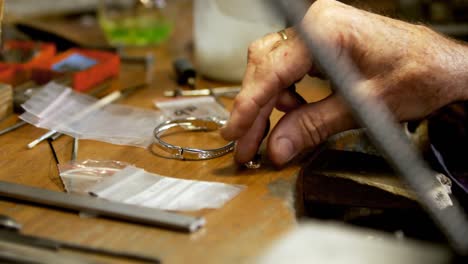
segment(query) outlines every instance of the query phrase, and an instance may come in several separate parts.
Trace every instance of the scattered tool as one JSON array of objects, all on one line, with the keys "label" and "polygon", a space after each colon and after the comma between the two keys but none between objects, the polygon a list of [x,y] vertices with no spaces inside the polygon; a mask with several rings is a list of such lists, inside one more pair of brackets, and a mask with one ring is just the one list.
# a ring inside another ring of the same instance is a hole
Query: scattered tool
[{"label": "scattered tool", "polygon": [[176,74],[177,83],[180,85],[188,85],[191,89],[195,88],[196,74],[195,68],[189,60],[185,58],[177,58],[173,63],[173,67]]},{"label": "scattered tool", "polygon": [[0,181],[0,196],[43,205],[89,213],[98,216],[103,216],[126,221],[168,228],[175,230],[189,232],[193,232],[204,226],[206,220],[202,217],[195,217],[158,210],[109,201],[94,197],[59,192],[36,188],[8,182]]},{"label": "scattered tool", "polygon": [[0,263],[14,263],[33,264],[61,264],[65,263],[70,264],[96,264],[97,262],[93,260],[85,259],[79,256],[74,256],[69,254],[52,251],[42,248],[29,246],[22,244],[0,239]]},{"label": "scattered tool", "polygon": [[[51,138],[48,138],[47,140],[49,147],[51,150],[55,163],[58,175],[59,175],[60,175],[60,171],[58,167],[58,166],[60,163],[54,146]],[[62,187],[65,187],[65,185],[62,178],[59,176],[60,182],[62,185]]]},{"label": "scattered tool", "polygon": [[2,130],[0,130],[0,136],[15,130],[27,124],[26,122],[21,120],[22,121],[19,121],[13,125]]},{"label": "scattered tool", "polygon": [[14,219],[8,216],[4,215],[0,215],[0,228],[4,228],[4,229],[13,231],[17,231],[21,230],[22,226],[20,223],[19,223]]},{"label": "scattered tool", "polygon": [[61,137],[63,134],[59,132],[57,132],[51,136],[50,138],[53,142],[54,141]]},{"label": "scattered tool", "polygon": [[59,162],[57,154],[54,147],[52,143],[52,139],[50,138],[48,138],[47,141],[52,152],[54,159],[56,163],[56,165],[59,165],[60,162]]},{"label": "scattered tool", "polygon": [[79,139],[75,137],[73,140],[72,153],[71,157],[71,161],[73,162],[77,160],[78,151]]},{"label": "scattered tool", "polygon": [[234,87],[221,87],[209,89],[187,90],[183,90],[180,88],[176,88],[175,90],[171,91],[166,91],[164,92],[164,96],[168,97],[187,96],[212,96],[221,106],[225,107],[224,103],[221,101],[220,97],[224,97],[233,98],[240,91],[241,87],[236,86]]},{"label": "scattered tool", "polygon": [[118,251],[96,247],[88,246],[45,238],[21,234],[20,232],[22,225],[12,218],[4,215],[0,215],[0,228],[4,230],[0,230],[0,240],[2,240],[14,243],[23,244],[29,246],[42,248],[57,251],[61,249],[66,249],[95,254],[110,256],[110,257],[125,258],[131,260],[149,263],[161,263],[158,259],[151,257],[123,251]]},{"label": "scattered tool", "polygon": [[241,88],[240,86],[234,86],[232,87],[220,87],[208,89],[187,90],[183,90],[179,89],[175,91],[173,90],[164,91],[164,96],[168,97],[185,96],[209,96],[211,95],[215,97],[228,97],[232,98],[233,97],[240,92]]}]

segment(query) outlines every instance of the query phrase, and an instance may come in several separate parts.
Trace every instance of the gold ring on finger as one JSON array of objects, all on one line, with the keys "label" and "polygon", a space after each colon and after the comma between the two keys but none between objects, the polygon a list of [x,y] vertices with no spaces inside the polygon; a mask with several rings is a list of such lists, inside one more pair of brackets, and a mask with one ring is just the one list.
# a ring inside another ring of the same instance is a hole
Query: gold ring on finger
[{"label": "gold ring on finger", "polygon": [[282,40],[288,40],[288,35],[287,37],[286,30],[284,29],[282,30],[281,30],[277,32],[280,36]]}]

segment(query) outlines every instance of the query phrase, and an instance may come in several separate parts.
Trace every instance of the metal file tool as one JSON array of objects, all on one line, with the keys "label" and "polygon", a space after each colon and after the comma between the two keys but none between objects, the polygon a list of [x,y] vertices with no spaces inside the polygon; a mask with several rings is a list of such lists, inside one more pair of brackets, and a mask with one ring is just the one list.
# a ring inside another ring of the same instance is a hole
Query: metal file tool
[{"label": "metal file tool", "polygon": [[0,263],[4,263],[41,264],[94,264],[103,263],[98,261],[83,258],[80,256],[75,256],[70,254],[53,251],[45,249],[39,247],[35,247],[0,239]]},{"label": "metal file tool", "polygon": [[98,198],[80,195],[70,194],[48,190],[2,181],[0,181],[0,197],[6,197],[28,202],[60,208],[73,210],[116,219],[121,220],[149,225],[162,227],[185,232],[193,232],[204,226],[206,220],[202,217],[195,217],[167,212],[160,210],[141,207],[120,203],[112,202]]}]

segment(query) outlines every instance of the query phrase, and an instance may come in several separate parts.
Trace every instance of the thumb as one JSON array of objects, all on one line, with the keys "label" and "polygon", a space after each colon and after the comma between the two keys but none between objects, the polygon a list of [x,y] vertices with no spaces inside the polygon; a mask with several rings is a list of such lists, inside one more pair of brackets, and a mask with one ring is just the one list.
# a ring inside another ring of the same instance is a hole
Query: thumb
[{"label": "thumb", "polygon": [[355,127],[355,123],[348,109],[342,101],[340,97],[335,94],[323,100],[315,103],[304,105],[297,109],[286,114],[282,118],[272,131],[268,143],[268,154],[275,165],[282,166],[306,149],[315,147],[324,141],[330,136],[339,132],[347,130]]}]

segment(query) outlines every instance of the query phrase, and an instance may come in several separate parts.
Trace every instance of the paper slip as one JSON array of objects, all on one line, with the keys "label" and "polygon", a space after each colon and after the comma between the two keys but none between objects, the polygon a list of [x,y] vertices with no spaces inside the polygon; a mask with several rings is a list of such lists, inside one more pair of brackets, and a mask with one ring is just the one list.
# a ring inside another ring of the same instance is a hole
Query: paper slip
[{"label": "paper slip", "polygon": [[113,201],[159,209],[179,211],[194,211],[207,208],[220,208],[227,202],[233,198],[243,190],[243,186],[225,184],[221,183],[189,180],[177,179],[149,173],[144,170],[131,166],[129,166],[110,177],[109,176],[87,190],[91,194],[101,198]]},{"label": "paper slip", "polygon": [[64,185],[66,191],[71,193],[88,194],[87,190],[94,185],[103,180],[103,178],[110,177],[130,165],[127,163],[118,161],[106,160],[84,160],[82,161],[73,161],[58,164],[61,179]]}]

